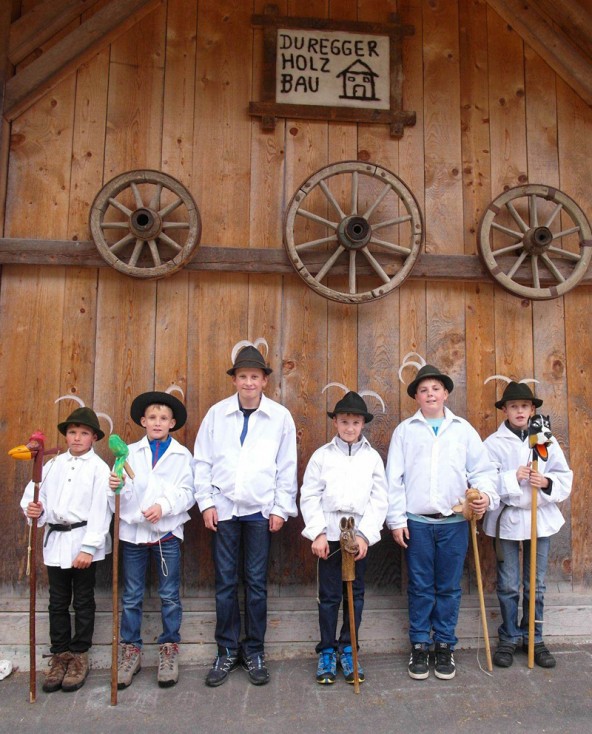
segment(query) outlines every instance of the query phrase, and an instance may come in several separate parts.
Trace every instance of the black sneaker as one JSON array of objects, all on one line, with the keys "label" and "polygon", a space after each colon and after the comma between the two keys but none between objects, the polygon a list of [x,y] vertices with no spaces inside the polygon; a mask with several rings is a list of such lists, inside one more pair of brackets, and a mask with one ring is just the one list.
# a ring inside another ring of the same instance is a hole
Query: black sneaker
[{"label": "black sneaker", "polygon": [[507,668],[511,666],[513,662],[513,656],[516,650],[516,644],[506,641],[500,641],[497,646],[496,650],[493,657],[493,664],[502,668]]},{"label": "black sneaker", "polygon": [[242,667],[247,671],[249,679],[251,683],[258,686],[267,684],[269,682],[270,676],[265,663],[264,654],[262,653],[254,653],[250,656],[242,658]]},{"label": "black sneaker", "polygon": [[[554,668],[556,665],[556,660],[550,651],[549,651],[544,642],[535,643],[534,650],[534,661],[536,665],[545,668]],[[526,641],[523,645],[523,652],[528,653],[528,644]]]},{"label": "black sneaker", "polygon": [[437,678],[446,680],[454,678],[456,671],[453,653],[448,643],[436,642],[435,645],[435,675]]},{"label": "black sneaker", "polygon": [[225,649],[225,652],[217,655],[211,668],[206,677],[205,682],[208,687],[216,687],[222,685],[227,679],[230,673],[239,666],[238,650]]},{"label": "black sneaker", "polygon": [[428,678],[429,674],[428,655],[428,651],[424,644],[420,643],[416,643],[412,646],[408,669],[409,676],[414,679],[420,680]]}]

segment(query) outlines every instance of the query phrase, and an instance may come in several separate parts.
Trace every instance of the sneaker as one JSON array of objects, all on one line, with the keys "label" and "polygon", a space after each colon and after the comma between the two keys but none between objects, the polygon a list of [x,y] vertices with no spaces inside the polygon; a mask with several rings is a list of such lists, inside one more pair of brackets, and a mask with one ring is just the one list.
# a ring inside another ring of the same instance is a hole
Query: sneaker
[{"label": "sneaker", "polygon": [[326,685],[332,684],[335,682],[336,674],[337,658],[335,650],[332,648],[324,648],[319,654],[319,660],[316,675],[316,679],[319,684]]},{"label": "sneaker", "polygon": [[496,650],[493,657],[493,664],[502,668],[507,668],[511,666],[513,662],[513,656],[516,650],[516,644],[506,641],[500,641],[497,646]]},{"label": "sneaker", "polygon": [[81,653],[72,653],[68,665],[67,670],[62,682],[62,690],[66,692],[70,692],[78,690],[83,686],[89,671],[88,652]]},{"label": "sneaker", "polygon": [[123,689],[131,685],[133,678],[141,669],[141,652],[140,648],[131,643],[123,643],[121,646],[121,658],[118,667],[118,689]]},{"label": "sneaker", "polygon": [[414,679],[420,680],[428,678],[429,674],[428,655],[428,651],[423,643],[416,643],[412,645],[408,668],[409,676]]},{"label": "sneaker", "polygon": [[453,653],[448,643],[436,642],[435,645],[435,675],[437,678],[446,680],[454,678],[456,671]]},{"label": "sneaker", "polygon": [[[346,646],[340,654],[340,664],[343,671],[346,682],[354,684],[354,673],[353,654],[351,646]],[[364,672],[358,660],[358,679],[359,683],[364,682],[365,678]]]},{"label": "sneaker", "polygon": [[242,658],[242,667],[247,671],[249,679],[253,685],[263,685],[268,683],[270,678],[265,662],[264,653],[254,653],[250,656]]},{"label": "sneaker", "polygon": [[165,688],[170,687],[176,684],[179,676],[178,665],[178,660],[179,648],[177,643],[165,643],[160,645],[159,650],[159,664],[157,678],[159,687]]},{"label": "sneaker", "polygon": [[239,660],[238,651],[226,648],[223,654],[219,653],[215,659],[211,668],[206,677],[205,682],[208,687],[216,687],[223,684],[227,679],[229,674],[239,666]]},{"label": "sneaker", "polygon": [[49,662],[50,667],[46,674],[42,687],[42,690],[47,693],[54,692],[61,689],[63,680],[67,671],[71,655],[70,651],[51,655]]},{"label": "sneaker", "polygon": [[[535,643],[534,650],[534,661],[536,665],[545,668],[554,668],[556,665],[556,660],[550,651],[549,651],[544,642]],[[528,653],[528,644],[526,641],[523,645],[523,652]]]}]

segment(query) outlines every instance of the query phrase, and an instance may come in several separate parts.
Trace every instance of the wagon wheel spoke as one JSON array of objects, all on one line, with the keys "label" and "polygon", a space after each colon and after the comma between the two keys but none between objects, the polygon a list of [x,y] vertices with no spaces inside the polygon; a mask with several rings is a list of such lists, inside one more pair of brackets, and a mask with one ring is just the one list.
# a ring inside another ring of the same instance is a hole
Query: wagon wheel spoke
[{"label": "wagon wheel spoke", "polygon": [[527,254],[524,250],[517,259],[512,268],[508,272],[507,274],[509,278],[513,278],[515,274],[518,270],[526,258]]},{"label": "wagon wheel spoke", "polygon": [[[347,161],[330,165],[314,174],[297,189],[285,212],[284,241],[289,258],[297,273],[310,287],[325,297],[346,303],[361,303],[384,296],[404,281],[418,256],[423,236],[423,222],[415,198],[403,182],[388,170],[374,164],[357,161]],[[319,253],[315,248],[327,248],[326,256],[319,269]],[[374,225],[370,220],[371,216],[377,220]],[[338,220],[332,221],[335,213]]]},{"label": "wagon wheel spoke", "polygon": [[553,210],[546,221],[545,226],[550,228],[556,217],[560,213],[563,208],[563,203],[557,203]]},{"label": "wagon wheel spoke", "polygon": [[496,249],[493,254],[497,257],[515,252],[520,250],[524,247],[521,241],[519,243],[509,246],[502,248]]},{"label": "wagon wheel spoke", "polygon": [[522,233],[524,233],[529,229],[528,225],[520,215],[517,211],[512,201],[509,201],[506,205],[508,210],[519,227]]},{"label": "wagon wheel spoke", "polygon": [[517,240],[521,240],[523,236],[524,232],[518,232],[493,221],[492,226],[493,230],[494,229],[516,239]]},{"label": "wagon wheel spoke", "polygon": [[530,227],[538,227],[538,217],[537,198],[535,194],[531,194],[529,197],[529,209]]},{"label": "wagon wheel spoke", "polygon": [[[156,171],[143,169],[122,174],[109,181],[96,196],[91,207],[89,223],[93,238],[99,252],[106,262],[117,270],[133,277],[146,278],[161,278],[173,273],[187,263],[199,243],[201,232],[201,221],[198,209],[189,191],[178,181],[169,175]],[[125,215],[125,220],[121,221],[121,214]],[[174,213],[175,219],[168,218]]]},{"label": "wagon wheel spoke", "polygon": [[548,256],[545,252],[540,257],[541,259],[549,270],[554,276],[557,282],[565,282],[565,279],[561,272],[557,268],[554,262]]},{"label": "wagon wheel spoke", "polygon": [[553,253],[561,257],[574,262],[578,262],[582,259],[582,255],[578,253],[574,253],[570,251],[561,249],[561,248],[550,246],[547,252]]},{"label": "wagon wheel spoke", "polygon": [[536,288],[540,288],[540,276],[538,264],[538,255],[533,255],[531,258],[531,266],[532,270],[534,287]]}]

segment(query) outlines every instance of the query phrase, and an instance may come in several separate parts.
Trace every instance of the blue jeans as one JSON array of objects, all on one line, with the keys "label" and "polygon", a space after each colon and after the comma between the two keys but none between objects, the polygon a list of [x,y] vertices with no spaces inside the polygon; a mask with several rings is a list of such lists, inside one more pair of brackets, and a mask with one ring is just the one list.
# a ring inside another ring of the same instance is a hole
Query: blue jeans
[{"label": "blue jeans", "polygon": [[[242,654],[246,657],[258,652],[263,652],[267,620],[267,572],[271,534],[269,530],[269,520],[250,521],[230,520],[218,522],[217,530],[213,535],[213,554],[215,570],[216,616],[215,638],[221,653],[226,649],[242,650]],[[243,550],[243,562],[242,573],[245,591],[244,621],[245,635],[242,644],[239,643],[241,623],[238,594],[239,578],[239,566],[241,546]]]},{"label": "blue jeans", "polygon": [[425,523],[408,520],[409,538],[406,553],[408,572],[408,583],[409,635],[411,644],[421,643],[427,645],[431,644],[433,634],[434,642],[448,643],[453,650],[458,641],[455,632],[460,607],[461,595],[460,585],[468,546],[468,523],[464,521],[451,523]]},{"label": "blue jeans", "polygon": [[[142,647],[141,629],[143,601],[146,583],[146,573],[151,555],[155,558],[158,572],[158,591],[161,601],[161,614],[163,630],[157,641],[159,644],[180,642],[180,629],[182,618],[182,610],[180,598],[180,571],[181,541],[174,537],[160,544],[140,545],[122,541],[123,581],[122,609],[120,631],[120,635],[122,643],[130,643]],[[163,568],[162,559],[167,567]]]},{"label": "blue jeans", "polygon": [[[342,558],[340,552],[335,552],[340,546],[338,541],[329,541],[330,555],[326,560],[322,559],[318,560],[319,598],[319,617],[320,641],[315,648],[317,653],[326,648],[333,648],[341,653],[345,647],[351,645],[349,609],[347,595],[347,585],[342,580]],[[356,641],[359,640],[358,633],[361,622],[364,602],[364,578],[367,562],[365,558],[355,562],[355,573],[356,577],[352,584],[353,601],[356,633]],[[339,611],[343,599],[343,621],[338,640],[336,639]]]},{"label": "blue jeans", "polygon": [[[498,629],[498,639],[516,644],[528,644],[528,626],[530,595],[530,540],[523,540],[522,577],[523,595],[522,618],[519,624],[519,606],[521,585],[520,572],[520,540],[496,539],[503,551],[504,561],[497,563],[497,593],[503,622]],[[535,623],[535,643],[543,641],[542,626],[544,604],[545,578],[550,545],[550,537],[537,538],[535,613],[535,619],[541,623]]]}]

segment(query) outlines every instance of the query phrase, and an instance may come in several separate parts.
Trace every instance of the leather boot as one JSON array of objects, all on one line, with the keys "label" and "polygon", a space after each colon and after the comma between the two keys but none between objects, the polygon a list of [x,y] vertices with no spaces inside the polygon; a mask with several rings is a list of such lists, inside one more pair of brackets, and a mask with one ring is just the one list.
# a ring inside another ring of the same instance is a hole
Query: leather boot
[{"label": "leather boot", "polygon": [[47,672],[42,686],[42,690],[47,693],[54,692],[62,688],[62,683],[68,668],[71,656],[70,652],[57,653],[52,655],[49,661],[50,668]]},{"label": "leather boot", "polygon": [[85,652],[81,653],[71,653],[71,657],[68,665],[67,670],[62,682],[62,690],[66,692],[75,691],[82,687],[89,672],[88,653]]}]

